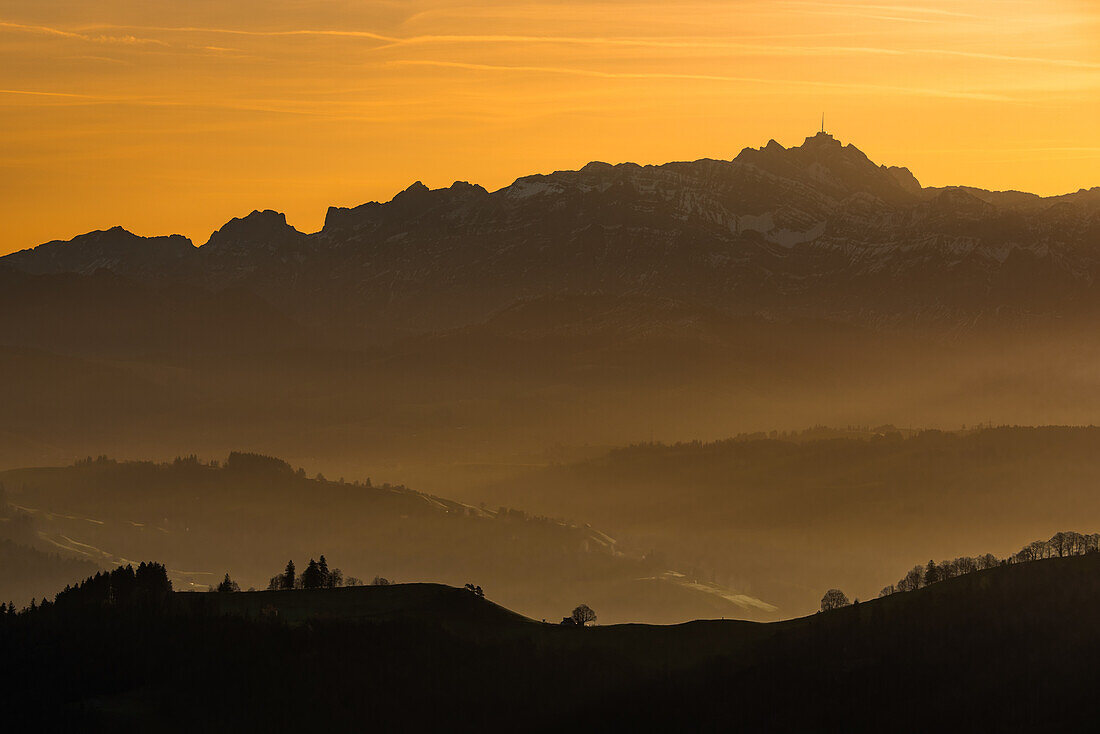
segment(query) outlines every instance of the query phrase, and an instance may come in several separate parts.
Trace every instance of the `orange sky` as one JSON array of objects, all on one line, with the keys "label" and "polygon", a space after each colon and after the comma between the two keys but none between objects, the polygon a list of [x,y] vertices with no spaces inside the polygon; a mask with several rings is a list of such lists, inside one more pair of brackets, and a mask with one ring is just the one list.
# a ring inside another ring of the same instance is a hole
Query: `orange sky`
[{"label": "orange sky", "polygon": [[201,244],[221,223],[259,207],[279,209],[301,230],[317,230],[327,207],[387,198],[418,178],[434,188],[461,178],[497,189],[523,174],[579,167],[590,160],[649,162],[731,156],[773,137],[790,146],[814,131],[824,110],[830,130],[880,162],[909,166],[925,185],[966,184],[1055,194],[1100,184],[1100,3],[1095,0],[930,0],[918,2],[801,0],[456,2],[317,0],[0,0],[0,253],[119,224],[141,234],[183,233]]}]

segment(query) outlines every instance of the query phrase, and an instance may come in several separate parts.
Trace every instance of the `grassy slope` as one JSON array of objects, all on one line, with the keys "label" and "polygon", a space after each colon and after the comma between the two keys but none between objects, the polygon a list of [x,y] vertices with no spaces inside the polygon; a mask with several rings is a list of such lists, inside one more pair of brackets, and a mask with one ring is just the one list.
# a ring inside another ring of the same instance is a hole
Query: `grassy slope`
[{"label": "grassy slope", "polygon": [[648,666],[690,667],[712,659],[736,660],[736,667],[751,667],[781,652],[790,655],[792,640],[829,639],[860,629],[870,645],[884,644],[890,636],[912,640],[951,629],[984,628],[997,634],[1016,634],[1052,640],[1051,630],[1061,626],[1064,633],[1089,638],[1100,634],[1100,623],[1092,623],[1090,611],[1100,599],[1100,553],[993,568],[944,581],[914,592],[896,594],[825,613],[767,623],[738,620],[698,620],[674,625],[612,624],[579,629],[536,622],[467,591],[437,584],[407,584],[308,591],[219,594],[178,593],[176,598],[209,612],[259,617],[265,608],[276,608],[282,621],[335,620],[366,622],[413,619],[472,633],[480,637],[526,637],[543,645],[579,652],[597,650],[616,653]]},{"label": "grassy slope", "polygon": [[[22,617],[0,628],[0,652],[22,676],[12,681],[32,711],[59,714],[74,729],[190,730],[199,703],[205,731],[235,731],[263,729],[354,731],[368,724],[388,730],[621,730],[866,731],[1041,731],[1088,725],[1096,711],[1092,670],[1100,653],[1100,624],[1094,612],[1100,596],[1099,554],[991,569],[910,593],[780,623],[701,621],[672,626],[616,625],[582,629],[532,622],[459,589],[423,584],[307,592],[245,593],[222,596],[180,593],[176,598],[189,606],[211,605],[232,613],[118,617],[103,609],[84,610],[75,617]],[[282,606],[280,618],[302,622],[288,625],[242,616],[275,602]]]},{"label": "grassy slope", "polygon": [[535,644],[580,654],[593,651],[621,656],[642,667],[664,666],[687,667],[720,654],[730,654],[771,636],[779,627],[774,624],[761,624],[738,620],[700,620],[674,625],[621,624],[593,626],[583,630],[533,620],[484,598],[478,598],[465,590],[440,584],[416,583],[315,590],[241,592],[229,594],[178,592],[174,597],[189,609],[198,612],[280,620],[292,624],[322,621],[382,622],[414,620],[436,625],[452,633],[480,640],[525,639]]}]

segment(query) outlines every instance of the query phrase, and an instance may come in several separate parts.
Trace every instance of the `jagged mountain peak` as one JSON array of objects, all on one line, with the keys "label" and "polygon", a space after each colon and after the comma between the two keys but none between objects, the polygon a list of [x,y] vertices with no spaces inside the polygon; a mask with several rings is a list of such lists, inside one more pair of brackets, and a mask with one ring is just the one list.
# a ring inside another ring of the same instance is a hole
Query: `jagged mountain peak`
[{"label": "jagged mountain peak", "polygon": [[[387,202],[329,208],[322,232],[303,235],[279,212],[261,209],[227,222],[197,251],[185,238],[143,239],[120,228],[92,233],[0,260],[24,272],[93,272],[96,268],[209,288],[246,287],[291,313],[345,314],[355,323],[383,323],[395,329],[440,329],[476,322],[518,300],[562,293],[630,294],[699,302],[715,309],[779,315],[830,310],[840,318],[881,323],[931,312],[947,320],[1008,304],[1017,309],[1053,309],[1072,298],[1091,299],[1100,229],[1100,188],[1048,199],[1014,192],[924,188],[907,168],[874,163],[859,148],[820,132],[789,149],[772,139],[761,148],[746,148],[733,160],[696,160],[644,166],[593,161],[580,168],[524,177],[494,192],[461,180],[433,190],[418,180]],[[1014,249],[1051,265],[1044,270],[1018,268]],[[1008,289],[1013,279],[1028,279],[1027,289]],[[195,251],[185,264],[178,257],[183,251]]]},{"label": "jagged mountain peak", "polygon": [[254,210],[245,217],[233,218],[213,234],[202,248],[205,255],[230,253],[240,256],[257,251],[271,252],[288,244],[300,241],[305,235],[287,223],[285,214],[272,210]]},{"label": "jagged mountain peak", "polygon": [[396,196],[394,197],[395,201],[398,197],[405,195],[412,195],[426,193],[430,191],[429,187],[428,187],[419,180],[417,180]]},{"label": "jagged mountain peak", "polygon": [[190,254],[195,249],[191,240],[179,234],[165,236],[141,237],[120,226],[115,226],[105,230],[97,230],[79,235],[69,240],[56,240],[0,258],[0,262],[27,273],[42,274],[69,272],[88,274],[104,268],[120,274],[142,274],[160,271],[169,263],[176,262]]},{"label": "jagged mountain peak", "polygon": [[369,202],[353,207],[328,207],[322,233],[329,237],[339,232],[377,225],[379,218],[404,219],[420,216],[430,211],[490,196],[483,186],[459,180],[454,181],[448,188],[431,189],[419,180],[394,196],[388,203]]},{"label": "jagged mountain peak", "polygon": [[812,136],[807,136],[802,146],[804,148],[830,148],[855,147],[850,145],[846,146],[831,134],[823,130]]},{"label": "jagged mountain peak", "polygon": [[469,196],[477,196],[489,193],[482,186],[464,181],[455,180],[448,188],[431,189],[420,181],[415,182],[407,188],[393,197],[390,204],[399,205],[446,202],[458,198]]},{"label": "jagged mountain peak", "polygon": [[487,193],[486,189],[480,185],[476,184],[472,184],[467,181],[456,180],[451,185],[448,190],[457,193],[472,193],[474,194]]},{"label": "jagged mountain peak", "polygon": [[170,247],[193,246],[189,239],[180,234],[160,235],[149,237],[144,237],[134,233],[120,225],[116,225],[104,230],[95,230],[76,236],[70,240],[55,240],[31,249],[59,247],[73,247],[88,243],[95,242],[110,244],[146,243],[155,246],[161,245]]},{"label": "jagged mountain peak", "polygon": [[752,167],[774,176],[798,181],[818,189],[839,200],[858,193],[866,193],[892,204],[913,203],[920,191],[920,184],[908,169],[890,168],[875,163],[861,150],[853,144],[846,144],[827,132],[823,131],[807,137],[801,146],[786,148],[773,140],[761,148],[745,148],[733,161],[738,164]]}]

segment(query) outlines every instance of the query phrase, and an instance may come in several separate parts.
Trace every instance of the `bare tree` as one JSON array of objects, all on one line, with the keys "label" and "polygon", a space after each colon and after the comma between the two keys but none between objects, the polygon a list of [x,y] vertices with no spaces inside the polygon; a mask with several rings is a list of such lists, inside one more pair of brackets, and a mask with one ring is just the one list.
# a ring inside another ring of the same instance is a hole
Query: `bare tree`
[{"label": "bare tree", "polygon": [[1084,539],[1085,547],[1085,553],[1092,553],[1100,550],[1100,534],[1095,533],[1086,535]]},{"label": "bare tree", "polygon": [[821,611],[828,611],[842,607],[851,604],[848,598],[840,589],[830,589],[823,596],[821,602]]},{"label": "bare tree", "polygon": [[1064,543],[1067,555],[1084,555],[1087,551],[1087,540],[1085,536],[1079,533],[1073,531],[1069,531],[1064,534]]},{"label": "bare tree", "polygon": [[1000,565],[1000,561],[993,554],[987,553],[976,559],[979,570],[984,570],[996,567],[996,566]]},{"label": "bare tree", "polygon": [[969,557],[959,557],[954,562],[955,567],[959,575],[963,575],[974,572],[978,569],[978,563],[976,559]]},{"label": "bare tree", "polygon": [[[904,591],[913,591],[919,589],[923,585],[924,577],[924,566],[916,565],[908,572],[903,580],[905,586]],[[899,583],[899,590],[902,584]]]},{"label": "bare tree", "polygon": [[572,611],[571,618],[576,625],[580,626],[584,626],[591,622],[594,622],[597,618],[596,613],[586,604],[581,604]]}]

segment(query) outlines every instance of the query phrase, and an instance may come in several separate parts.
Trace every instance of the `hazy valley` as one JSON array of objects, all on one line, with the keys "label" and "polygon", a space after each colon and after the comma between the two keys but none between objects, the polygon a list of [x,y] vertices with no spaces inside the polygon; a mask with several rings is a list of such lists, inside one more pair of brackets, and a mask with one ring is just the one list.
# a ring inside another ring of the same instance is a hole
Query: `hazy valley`
[{"label": "hazy valley", "polygon": [[[781,617],[812,610],[823,585],[840,585],[865,598],[914,559],[1006,548],[1069,526],[1100,523],[1089,496],[1097,475],[1093,429],[959,429],[969,425],[1089,425],[1100,408],[1095,276],[1100,259],[1100,196],[1096,189],[1050,198],[969,188],[924,189],[906,169],[874,164],[856,148],[821,133],[795,148],[746,149],[734,159],[648,166],[598,164],[524,179],[493,193],[463,182],[437,191],[416,184],[387,202],[330,210],[320,233],[298,233],[277,213],[263,210],[225,224],[200,248],[181,236],[142,238],[116,227],[0,257],[0,467],[25,544],[102,565],[154,556],[178,571],[217,576],[229,558],[248,585],[261,585],[287,556],[326,552],[359,575],[483,584],[511,607],[538,618],[578,596],[599,600],[608,620],[678,621],[701,616]],[[237,450],[279,457],[310,476],[298,477],[284,464],[261,475],[208,465]],[[88,455],[122,460],[47,470]],[[862,429],[802,433],[811,424]]]}]

